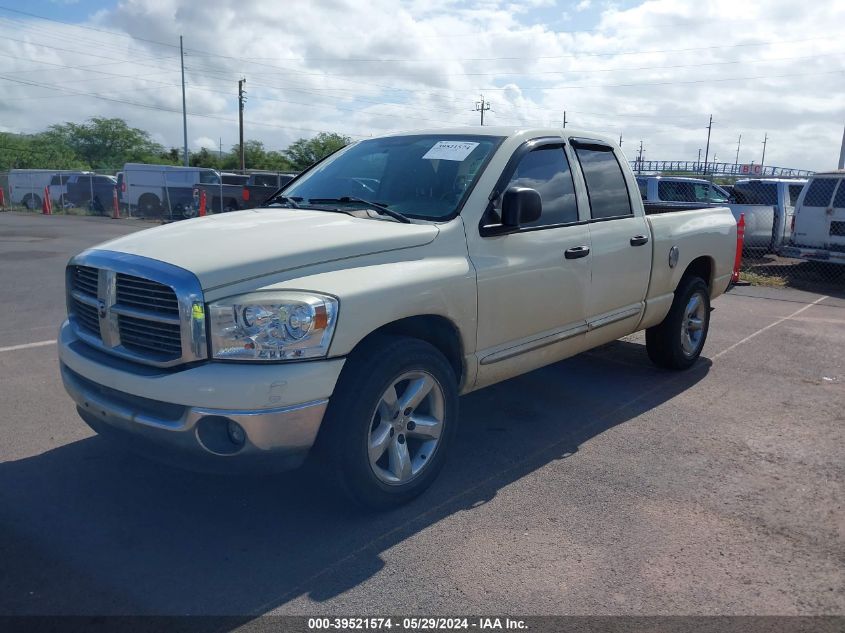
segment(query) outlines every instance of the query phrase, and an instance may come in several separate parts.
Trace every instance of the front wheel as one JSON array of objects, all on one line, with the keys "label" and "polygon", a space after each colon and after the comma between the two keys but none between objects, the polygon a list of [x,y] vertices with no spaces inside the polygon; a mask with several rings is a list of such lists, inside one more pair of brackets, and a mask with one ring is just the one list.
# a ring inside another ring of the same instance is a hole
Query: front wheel
[{"label": "front wheel", "polygon": [[708,333],[710,313],[709,289],[706,283],[699,277],[686,277],[681,283],[676,291],[673,303],[668,314],[660,324],[646,330],[646,340],[647,352],[652,362],[661,367],[678,370],[686,369],[692,366],[701,354]]},{"label": "front wheel", "polygon": [[322,460],[321,469],[329,474],[332,483],[341,487],[354,502],[368,507],[382,509],[408,502],[431,485],[441,470],[454,435],[458,409],[457,381],[451,366],[439,351],[424,341],[401,336],[386,336],[374,339],[350,357],[330,402],[320,437],[318,451]]}]

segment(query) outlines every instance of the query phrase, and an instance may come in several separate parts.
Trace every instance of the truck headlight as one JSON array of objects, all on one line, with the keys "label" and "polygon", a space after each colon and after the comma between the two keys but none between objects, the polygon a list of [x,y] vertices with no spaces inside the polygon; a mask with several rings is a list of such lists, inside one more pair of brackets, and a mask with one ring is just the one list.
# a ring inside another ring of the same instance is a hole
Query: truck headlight
[{"label": "truck headlight", "polygon": [[319,294],[294,291],[259,292],[233,297],[209,304],[211,350],[213,358],[222,360],[271,361],[293,360],[326,356],[336,323],[338,303],[336,298]]}]

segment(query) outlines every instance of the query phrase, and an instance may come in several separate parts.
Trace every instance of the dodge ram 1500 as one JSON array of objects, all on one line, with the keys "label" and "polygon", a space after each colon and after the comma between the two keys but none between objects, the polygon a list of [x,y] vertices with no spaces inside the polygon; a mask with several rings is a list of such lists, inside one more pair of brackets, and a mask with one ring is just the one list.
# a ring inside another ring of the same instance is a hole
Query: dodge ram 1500
[{"label": "dodge ram 1500", "polygon": [[294,467],[310,456],[356,501],[379,508],[405,502],[427,488],[440,471],[456,435],[459,396],[645,329],[648,356],[661,367],[684,370],[697,361],[709,331],[710,304],[729,284],[736,248],[736,222],[728,209],[720,207],[646,215],[634,176],[619,148],[605,136],[585,132],[484,127],[405,133],[358,141],[315,165],[256,209],[199,218],[122,237],[74,256],[66,267],[68,318],[61,327],[59,347],[62,379],[82,418],[94,429],[185,465]]}]

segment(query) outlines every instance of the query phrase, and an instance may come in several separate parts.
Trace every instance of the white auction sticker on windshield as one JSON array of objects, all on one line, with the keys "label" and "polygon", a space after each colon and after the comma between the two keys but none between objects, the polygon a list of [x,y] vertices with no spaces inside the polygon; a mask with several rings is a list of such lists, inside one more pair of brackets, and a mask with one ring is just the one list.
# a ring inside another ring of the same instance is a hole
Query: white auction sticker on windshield
[{"label": "white auction sticker on windshield", "polygon": [[466,159],[469,155],[480,143],[475,142],[455,141],[439,141],[422,157],[423,159],[438,160],[462,161]]}]

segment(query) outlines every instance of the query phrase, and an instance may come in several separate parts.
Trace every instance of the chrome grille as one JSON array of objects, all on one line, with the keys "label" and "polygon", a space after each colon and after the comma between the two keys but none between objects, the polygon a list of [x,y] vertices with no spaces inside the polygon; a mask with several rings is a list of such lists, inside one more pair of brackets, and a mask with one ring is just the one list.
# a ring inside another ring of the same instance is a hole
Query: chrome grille
[{"label": "chrome grille", "polygon": [[173,289],[166,285],[157,282],[126,274],[118,273],[116,290],[117,302],[119,304],[170,315],[179,316],[178,300]]},{"label": "chrome grille", "polygon": [[98,270],[87,266],[76,266],[74,270],[74,288],[83,293],[97,298],[98,288]]},{"label": "chrome grille", "polygon": [[95,307],[74,299],[74,313],[80,326],[84,328],[91,334],[98,337],[100,336],[99,321],[97,310]]},{"label": "chrome grille", "polygon": [[129,349],[145,354],[150,354],[155,357],[172,358],[177,358],[181,356],[181,330],[178,324],[161,323],[119,314],[118,318],[120,338],[123,345]]},{"label": "chrome grille", "polygon": [[77,336],[86,343],[105,352],[141,363],[164,367],[201,360],[207,357],[203,294],[197,278],[186,270],[155,260],[128,254],[91,250],[73,259],[67,270],[69,321]]}]

